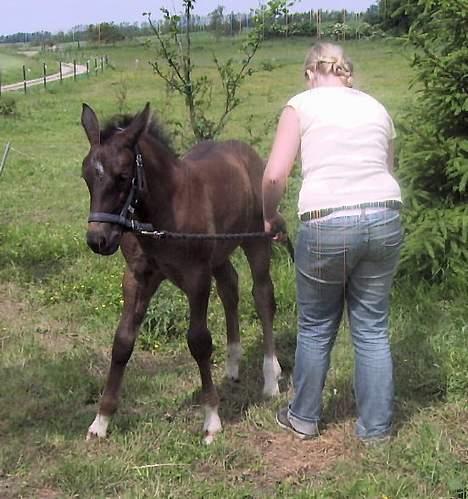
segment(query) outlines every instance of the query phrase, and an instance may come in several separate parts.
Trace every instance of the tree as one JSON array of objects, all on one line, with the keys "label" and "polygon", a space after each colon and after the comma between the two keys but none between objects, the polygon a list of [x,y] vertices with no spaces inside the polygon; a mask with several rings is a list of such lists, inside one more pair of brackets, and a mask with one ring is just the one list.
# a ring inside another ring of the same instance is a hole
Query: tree
[{"label": "tree", "polygon": [[209,15],[210,21],[209,26],[209,30],[214,33],[217,40],[224,32],[224,6],[217,6]]},{"label": "tree", "polygon": [[378,24],[381,29],[396,34],[400,34],[407,33],[411,25],[418,15],[423,12],[423,7],[420,2],[413,0],[378,0],[378,2],[370,7],[365,14],[365,21],[371,24]]},{"label": "tree", "polygon": [[88,40],[101,42],[108,43],[114,43],[123,40],[125,37],[119,28],[113,23],[104,22],[99,24],[93,25],[89,25],[87,34]]},{"label": "tree", "polygon": [[416,84],[421,88],[414,107],[403,120],[404,126],[398,172],[403,185],[406,199],[405,222],[408,235],[402,257],[403,269],[414,275],[429,279],[467,285],[468,253],[468,197],[467,193],[468,175],[468,35],[466,29],[468,22],[468,11],[465,0],[419,0],[417,6],[423,10],[410,29],[409,37],[416,50],[412,65],[416,71]]},{"label": "tree", "polygon": [[169,32],[164,36],[153,22],[150,13],[145,13],[156,37],[158,42],[157,57],[151,64],[156,74],[165,81],[169,89],[182,95],[189,115],[191,127],[196,140],[200,141],[217,137],[223,129],[229,115],[240,103],[237,93],[245,78],[252,73],[250,66],[252,60],[261,43],[261,25],[257,23],[256,28],[250,31],[242,46],[242,58],[240,66],[236,66],[232,57],[222,63],[213,53],[213,57],[224,94],[224,101],[221,113],[214,118],[211,109],[211,95],[216,83],[205,75],[194,77],[194,65],[192,61],[191,44],[192,13],[196,0],[183,0],[184,12],[183,18],[177,15],[171,15],[169,11],[163,8],[164,22]]}]

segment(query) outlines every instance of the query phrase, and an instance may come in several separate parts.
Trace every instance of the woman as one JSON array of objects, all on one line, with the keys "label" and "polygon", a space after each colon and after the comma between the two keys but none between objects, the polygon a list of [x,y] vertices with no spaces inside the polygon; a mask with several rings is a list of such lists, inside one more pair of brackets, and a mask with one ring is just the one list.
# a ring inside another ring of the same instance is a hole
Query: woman
[{"label": "woman", "polygon": [[298,311],[298,332],[294,373],[295,396],[288,406],[278,411],[276,418],[279,425],[304,440],[318,435],[322,392],[329,365],[330,354],[346,302],[355,353],[354,388],[358,414],[356,429],[357,436],[364,441],[387,438],[391,430],[394,392],[393,369],[388,337],[389,294],[394,273],[397,266],[402,236],[399,212],[401,197],[399,186],[392,175],[394,127],[391,119],[384,107],[370,96],[352,88],[352,65],[339,46],[324,43],[313,46],[306,57],[304,69],[308,90],[293,97],[284,108],[280,118],[275,139],[263,179],[263,193],[265,232],[285,233],[285,224],[277,209],[300,146],[303,179],[298,202],[298,213],[300,221],[296,251],[296,276]]}]

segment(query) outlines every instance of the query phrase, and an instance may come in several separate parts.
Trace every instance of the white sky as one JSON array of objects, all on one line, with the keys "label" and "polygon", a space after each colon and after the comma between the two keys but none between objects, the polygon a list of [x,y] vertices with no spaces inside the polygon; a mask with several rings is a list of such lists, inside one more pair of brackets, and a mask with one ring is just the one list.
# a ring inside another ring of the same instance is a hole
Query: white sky
[{"label": "white sky", "polygon": [[[50,31],[55,32],[60,30],[69,31],[74,25],[85,24],[94,24],[100,22],[140,22],[144,21],[142,13],[148,11],[152,12],[154,18],[158,17],[161,7],[164,6],[170,10],[181,11],[181,0],[0,0],[0,35],[12,34],[18,32]],[[377,0],[302,0],[295,5],[293,10],[300,11],[306,11],[319,8],[331,10],[347,9],[357,11],[364,11]],[[262,3],[260,0],[196,0],[195,13],[202,15],[209,13],[219,5],[223,5],[226,12],[246,12]]]}]

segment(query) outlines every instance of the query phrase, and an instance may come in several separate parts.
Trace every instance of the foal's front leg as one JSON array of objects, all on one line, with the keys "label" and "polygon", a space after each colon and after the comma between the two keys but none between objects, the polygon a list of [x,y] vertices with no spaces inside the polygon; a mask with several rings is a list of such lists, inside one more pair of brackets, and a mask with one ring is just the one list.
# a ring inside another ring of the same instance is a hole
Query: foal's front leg
[{"label": "foal's front leg", "polygon": [[127,269],[123,281],[123,290],[124,304],[123,311],[114,339],[110,369],[98,412],[95,419],[88,430],[87,439],[106,436],[107,428],[110,418],[117,410],[122,381],[126,365],[132,353],[138,330],[152,296],[164,278],[162,274],[152,269],[138,272]]},{"label": "foal's front leg", "polygon": [[207,326],[207,310],[211,284],[211,278],[209,269],[201,268],[191,272],[186,277],[184,284],[184,289],[188,297],[190,309],[190,321],[187,340],[190,351],[196,361],[199,368],[202,385],[201,401],[205,411],[204,432],[204,443],[209,444],[213,441],[215,436],[222,428],[218,414],[219,398],[212,379],[211,370],[212,338]]}]

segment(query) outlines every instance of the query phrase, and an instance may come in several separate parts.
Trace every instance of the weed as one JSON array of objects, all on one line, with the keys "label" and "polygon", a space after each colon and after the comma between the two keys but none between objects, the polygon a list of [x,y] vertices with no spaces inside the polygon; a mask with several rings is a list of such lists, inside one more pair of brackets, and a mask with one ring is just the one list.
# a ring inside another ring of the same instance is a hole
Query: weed
[{"label": "weed", "polygon": [[7,117],[12,117],[17,116],[18,111],[17,110],[17,104],[16,100],[13,96],[8,95],[0,97],[0,116]]}]

